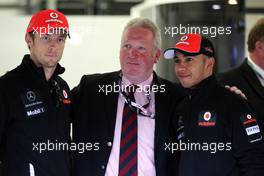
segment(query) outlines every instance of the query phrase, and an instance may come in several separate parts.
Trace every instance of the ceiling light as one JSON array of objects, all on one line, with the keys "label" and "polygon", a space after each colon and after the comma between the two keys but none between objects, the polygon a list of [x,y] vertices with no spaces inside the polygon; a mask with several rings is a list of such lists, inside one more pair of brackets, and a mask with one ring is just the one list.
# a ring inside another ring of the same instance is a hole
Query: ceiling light
[{"label": "ceiling light", "polygon": [[216,10],[220,10],[221,8],[222,7],[218,4],[213,4],[212,7],[212,9]]},{"label": "ceiling light", "polygon": [[228,0],[228,4],[231,5],[237,5],[238,3],[238,1],[236,0]]}]

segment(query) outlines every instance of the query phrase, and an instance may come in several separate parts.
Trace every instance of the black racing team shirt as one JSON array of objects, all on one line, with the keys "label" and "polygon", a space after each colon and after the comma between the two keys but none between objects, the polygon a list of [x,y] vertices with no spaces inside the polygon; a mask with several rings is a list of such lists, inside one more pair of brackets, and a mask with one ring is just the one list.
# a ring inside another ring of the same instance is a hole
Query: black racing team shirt
[{"label": "black racing team shirt", "polygon": [[59,75],[66,70],[58,64],[56,69],[50,80],[46,81],[43,68],[37,68],[31,60],[29,55],[25,55],[21,64],[16,68],[0,78],[0,147],[1,151],[0,156],[3,176],[70,176],[70,163],[69,150],[58,148],[58,144],[68,144],[70,140],[70,105],[71,101],[70,91],[68,85]]},{"label": "black racing team shirt", "polygon": [[181,147],[181,152],[179,170],[179,176],[260,176],[264,175],[264,150],[263,141],[258,124],[255,115],[243,99],[218,84],[214,76],[211,76],[204,80],[194,89],[186,89],[187,95],[178,107],[177,111],[177,116],[174,123],[177,128],[177,136],[179,140],[179,149]]}]

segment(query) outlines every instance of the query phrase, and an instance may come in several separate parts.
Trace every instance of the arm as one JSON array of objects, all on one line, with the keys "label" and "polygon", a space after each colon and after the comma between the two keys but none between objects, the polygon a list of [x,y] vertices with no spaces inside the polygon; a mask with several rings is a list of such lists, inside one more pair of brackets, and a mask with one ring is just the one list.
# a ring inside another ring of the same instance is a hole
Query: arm
[{"label": "arm", "polygon": [[5,130],[7,115],[7,109],[5,103],[5,95],[3,91],[4,91],[3,86],[2,80],[0,80],[0,148],[2,147],[3,139],[4,134]]},{"label": "arm", "polygon": [[3,164],[2,165],[3,157],[4,141],[3,139],[5,135],[7,119],[7,110],[5,102],[6,101],[5,96],[6,94],[2,91],[4,90],[3,88],[3,84],[1,78],[0,80],[0,163],[1,161],[0,166],[0,175],[2,174],[2,170]]},{"label": "arm", "polygon": [[232,145],[234,156],[237,160],[238,168],[239,166],[239,171],[241,176],[257,176],[264,175],[264,148],[263,139],[260,132],[259,126],[256,120],[254,113],[252,113],[251,109],[247,106],[245,102],[241,101],[239,102],[232,102],[233,106],[232,105],[233,109],[230,109],[231,114],[230,115],[233,121],[232,124],[233,127],[232,132]]}]

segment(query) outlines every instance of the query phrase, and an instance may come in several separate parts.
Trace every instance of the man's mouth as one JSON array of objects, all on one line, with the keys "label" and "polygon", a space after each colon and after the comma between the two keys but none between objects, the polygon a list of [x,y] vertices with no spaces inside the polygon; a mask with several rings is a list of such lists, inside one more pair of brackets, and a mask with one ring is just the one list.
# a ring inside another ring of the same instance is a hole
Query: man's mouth
[{"label": "man's mouth", "polygon": [[46,54],[47,57],[57,57],[57,54]]},{"label": "man's mouth", "polygon": [[183,79],[186,78],[190,77],[190,75],[188,74],[178,74],[178,77]]},{"label": "man's mouth", "polygon": [[127,62],[127,64],[132,65],[139,65],[139,63],[131,62]]}]

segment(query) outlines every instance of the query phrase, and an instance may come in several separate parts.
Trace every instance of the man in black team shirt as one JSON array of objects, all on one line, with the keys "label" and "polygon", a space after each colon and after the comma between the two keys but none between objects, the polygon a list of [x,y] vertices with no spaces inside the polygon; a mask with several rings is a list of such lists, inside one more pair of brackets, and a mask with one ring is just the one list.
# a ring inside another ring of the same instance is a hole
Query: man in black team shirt
[{"label": "man in black team shirt", "polygon": [[214,48],[211,42],[207,39],[198,34],[187,34],[182,37],[173,48],[169,48],[164,51],[164,57],[168,59],[174,59],[176,75],[187,94],[186,98],[181,102],[176,111],[177,113],[174,124],[182,151],[180,156],[179,175],[181,176],[260,176],[264,174],[264,163],[263,142],[259,127],[254,114],[242,98],[232,93],[228,90],[218,84],[213,73],[213,68],[215,63]]},{"label": "man in black team shirt", "polygon": [[20,65],[0,78],[0,147],[1,151],[0,156],[2,168],[2,176],[70,176],[70,159],[68,151],[64,150],[60,151],[58,150],[48,151],[48,144],[51,150],[58,143],[66,144],[70,141],[69,130],[69,117],[70,93],[68,85],[59,75],[66,70],[58,64],[62,56],[69,26],[66,17],[61,13],[55,10],[43,10],[33,15],[27,28],[25,38],[30,54],[25,55]]}]

